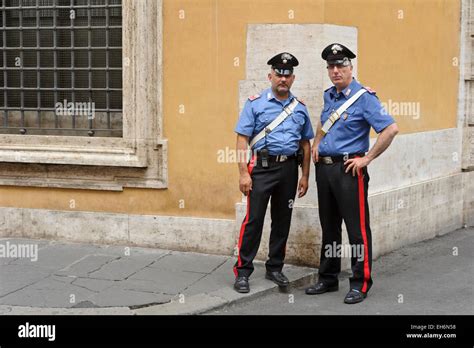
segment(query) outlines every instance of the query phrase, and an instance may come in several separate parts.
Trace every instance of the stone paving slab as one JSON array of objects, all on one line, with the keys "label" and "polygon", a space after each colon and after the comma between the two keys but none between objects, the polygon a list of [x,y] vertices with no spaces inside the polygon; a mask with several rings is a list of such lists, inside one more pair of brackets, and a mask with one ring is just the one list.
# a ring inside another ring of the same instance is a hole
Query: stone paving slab
[{"label": "stone paving slab", "polygon": [[49,276],[51,274],[47,270],[41,269],[34,266],[22,265],[2,265],[0,268],[0,300],[4,296],[10,293],[28,286],[40,280]]},{"label": "stone paving slab", "polygon": [[89,300],[98,307],[118,307],[123,306],[124,302],[127,303],[127,307],[131,307],[147,305],[157,305],[170,302],[173,295],[160,294],[158,293],[129,290],[124,289],[119,286],[113,286],[90,297]]},{"label": "stone paving slab", "polygon": [[173,293],[177,294],[180,293],[206,275],[205,273],[201,273],[181,271],[173,271],[165,269],[151,268],[147,268],[137,273],[128,279],[133,280],[154,280],[158,290],[164,293]]},{"label": "stone paving slab", "polygon": [[63,245],[48,245],[38,250],[38,260],[33,262],[29,259],[25,258],[19,259],[11,263],[13,265],[28,265],[32,263],[37,267],[55,270],[58,270],[68,266],[72,263],[89,254],[94,254],[96,247],[71,247]]},{"label": "stone paving slab", "polygon": [[[233,278],[233,268],[235,264],[236,260],[236,258],[234,257],[227,257],[227,258],[223,264],[213,272],[213,273],[226,274],[230,274]],[[258,270],[259,264],[258,260],[257,262],[254,262],[254,265]]]},{"label": "stone paving slab", "polygon": [[56,275],[62,275],[80,277],[86,277],[90,273],[94,272],[100,269],[102,266],[119,258],[119,256],[106,255],[102,254],[95,254],[91,255],[86,255],[65,267],[55,272]]},{"label": "stone paving slab", "polygon": [[153,267],[172,270],[177,270],[202,273],[210,273],[220,266],[228,260],[228,256],[209,255],[205,254],[172,252],[159,260],[149,267]]},{"label": "stone paving slab", "polygon": [[115,282],[115,284],[125,290],[131,290],[147,292],[160,293],[166,293],[159,289],[159,284],[160,284],[157,280],[151,279],[146,280],[138,279],[127,279],[119,282]]},{"label": "stone paving slab", "polygon": [[105,290],[115,285],[116,283],[115,281],[109,280],[100,279],[80,278],[76,278],[71,282],[75,285],[79,287],[82,287],[91,291],[96,292],[100,292]]},{"label": "stone paving slab", "polygon": [[0,298],[0,304],[7,305],[12,305],[38,307],[67,308],[71,308],[77,303],[86,300],[94,294],[92,291],[69,284],[51,281],[47,286],[38,287],[37,284],[31,286],[17,291],[7,296]]},{"label": "stone paving slab", "polygon": [[[250,294],[239,294],[233,290],[235,257],[181,252],[157,249],[116,246],[105,246],[74,244],[64,244],[53,242],[16,239],[1,239],[0,243],[37,243],[39,249],[38,258],[35,262],[26,258],[0,258],[0,314],[11,314],[46,315],[50,314],[73,315],[90,315],[113,314],[129,315],[152,314],[193,314],[205,312],[234,301],[241,301],[272,290],[278,287],[272,282],[264,279],[265,267],[263,262],[255,262],[255,270],[250,280],[251,290]],[[312,276],[314,270],[293,266],[285,266],[285,273],[293,282]]]},{"label": "stone paving slab", "polygon": [[207,275],[203,278],[202,278],[197,282],[191,285],[183,291],[183,295],[190,296],[217,290],[225,286],[228,287],[232,287],[234,280],[232,275],[226,274],[215,274]]},{"label": "stone paving slab", "polygon": [[152,254],[150,255],[144,255],[132,257],[128,256],[117,259],[105,264],[97,270],[88,274],[90,278],[113,280],[123,280],[131,276],[154,263],[158,258],[163,256],[159,254],[156,255]]}]

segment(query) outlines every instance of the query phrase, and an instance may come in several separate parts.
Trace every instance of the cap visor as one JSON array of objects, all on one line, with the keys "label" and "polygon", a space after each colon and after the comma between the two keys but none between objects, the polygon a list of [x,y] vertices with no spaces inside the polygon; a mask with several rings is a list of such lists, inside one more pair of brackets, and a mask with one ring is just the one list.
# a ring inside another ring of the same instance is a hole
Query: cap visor
[{"label": "cap visor", "polygon": [[274,70],[277,74],[281,75],[288,76],[292,75],[293,71],[292,69],[288,69],[274,68]]}]

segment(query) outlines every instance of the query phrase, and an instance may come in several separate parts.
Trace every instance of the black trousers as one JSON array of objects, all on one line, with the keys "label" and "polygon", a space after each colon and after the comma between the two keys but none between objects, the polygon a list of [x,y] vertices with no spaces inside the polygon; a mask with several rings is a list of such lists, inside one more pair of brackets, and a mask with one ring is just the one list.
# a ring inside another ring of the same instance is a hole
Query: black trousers
[{"label": "black trousers", "polygon": [[270,163],[268,168],[263,168],[259,162],[253,157],[248,166],[252,181],[252,190],[247,198],[247,212],[241,227],[238,245],[239,252],[237,261],[234,267],[234,276],[250,276],[254,270],[253,261],[258,251],[261,239],[265,215],[269,200],[271,199],[271,231],[269,243],[269,252],[268,259],[265,265],[267,270],[273,272],[282,270],[284,262],[286,247],[291,221],[292,211],[298,183],[298,169],[297,160],[293,158],[281,163]]},{"label": "black trousers", "polygon": [[[371,277],[372,261],[372,245],[367,196],[368,184],[370,179],[366,167],[354,177],[351,172],[345,174],[345,167],[343,162],[338,162],[331,164],[326,164],[319,162],[316,166],[316,179],[318,191],[319,214],[322,230],[322,241],[319,274],[319,280],[329,285],[336,285],[338,281],[338,276],[341,270],[341,256],[348,256],[342,252],[347,249],[341,247],[342,232],[342,221],[344,220],[348,234],[351,256],[352,276],[350,280],[350,288],[359,290],[364,293],[368,292],[373,282]],[[340,246],[339,255],[334,246]]]}]

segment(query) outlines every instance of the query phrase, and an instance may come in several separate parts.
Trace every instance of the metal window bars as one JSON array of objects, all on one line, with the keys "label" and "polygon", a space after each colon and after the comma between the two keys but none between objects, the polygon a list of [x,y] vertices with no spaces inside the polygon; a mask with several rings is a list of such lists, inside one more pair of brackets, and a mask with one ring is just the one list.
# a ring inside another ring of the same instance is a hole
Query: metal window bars
[{"label": "metal window bars", "polygon": [[0,47],[3,51],[0,55],[0,134],[23,134],[122,137],[122,13],[121,0],[0,0]]}]

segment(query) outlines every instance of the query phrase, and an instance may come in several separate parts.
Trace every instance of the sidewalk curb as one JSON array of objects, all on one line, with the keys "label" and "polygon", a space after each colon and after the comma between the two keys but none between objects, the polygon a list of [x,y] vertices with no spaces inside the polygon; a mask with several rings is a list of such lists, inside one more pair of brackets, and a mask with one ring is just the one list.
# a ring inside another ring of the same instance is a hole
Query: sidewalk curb
[{"label": "sidewalk curb", "polygon": [[128,307],[118,307],[96,308],[53,308],[31,307],[18,306],[4,305],[0,305],[0,315],[31,316],[37,316],[60,315],[68,316],[69,315],[73,316],[78,315],[133,315],[132,310]]},{"label": "sidewalk curb", "polygon": [[[279,287],[272,282],[262,278],[254,280],[250,279],[251,291],[247,294],[240,294],[230,287],[222,288],[218,290],[207,293],[203,293],[178,299],[174,299],[169,303],[132,310],[134,315],[194,315],[201,314],[231,305],[243,303],[257,298],[275,290]],[[314,280],[316,273],[314,269],[288,266],[285,273],[291,282],[286,292],[291,295],[291,288],[302,286]]]}]

